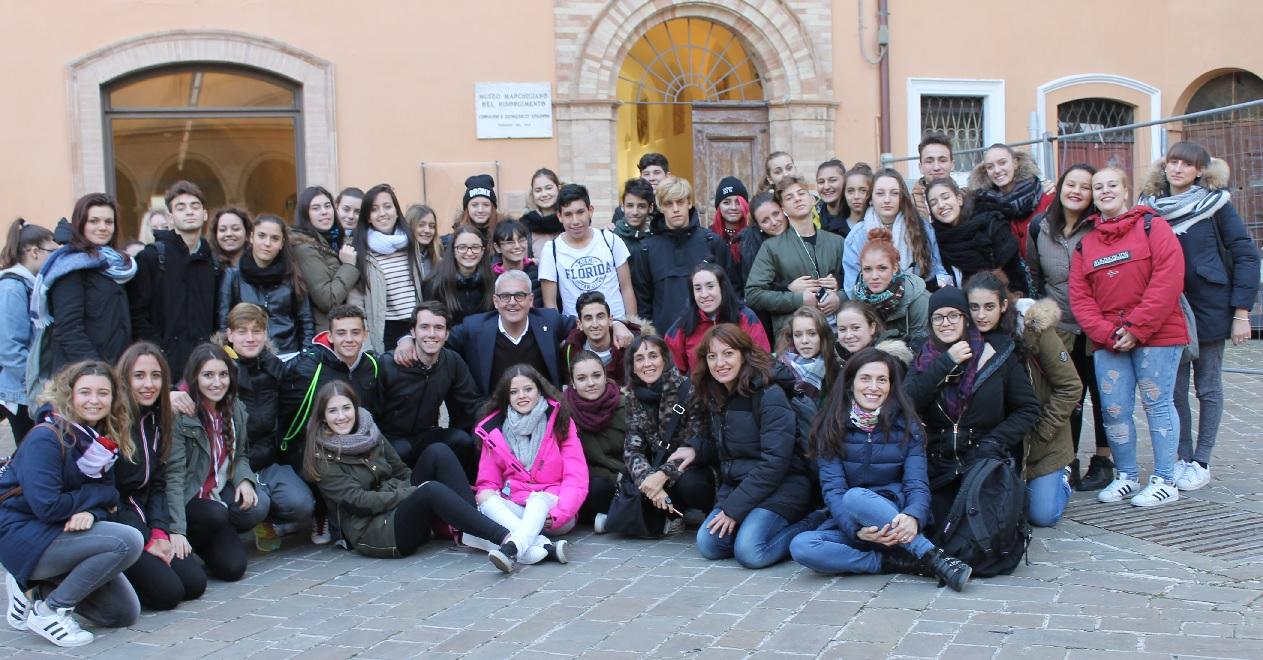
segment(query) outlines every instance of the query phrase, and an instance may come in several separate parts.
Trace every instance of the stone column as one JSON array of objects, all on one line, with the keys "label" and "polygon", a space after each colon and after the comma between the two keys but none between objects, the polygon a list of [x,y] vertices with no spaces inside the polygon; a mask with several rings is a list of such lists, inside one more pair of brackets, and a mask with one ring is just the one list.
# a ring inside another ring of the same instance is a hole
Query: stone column
[{"label": "stone column", "polygon": [[596,225],[606,224],[617,204],[617,168],[615,156],[615,138],[617,126],[617,112],[620,102],[615,99],[582,99],[578,100],[558,100],[554,102],[557,126],[560,178],[565,182],[581,183],[587,187],[596,211]]},{"label": "stone column", "polygon": [[[800,174],[813,182],[816,168],[821,162],[837,156],[846,156],[834,153],[834,135],[838,102],[811,100],[790,100],[769,103],[770,151],[787,151],[793,155]],[[849,167],[852,163],[848,160],[844,163]]]}]

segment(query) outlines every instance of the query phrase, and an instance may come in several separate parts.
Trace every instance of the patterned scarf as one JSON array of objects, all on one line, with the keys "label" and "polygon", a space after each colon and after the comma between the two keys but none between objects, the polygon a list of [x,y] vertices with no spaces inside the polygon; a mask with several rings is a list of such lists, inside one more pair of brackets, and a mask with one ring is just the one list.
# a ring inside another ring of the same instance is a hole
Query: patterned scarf
[{"label": "patterned scarf", "polygon": [[[964,413],[977,376],[979,362],[985,348],[985,340],[976,327],[971,326],[966,329],[966,338],[973,354],[968,362],[956,365],[940,385],[939,390],[945,414],[953,420],[958,421]],[[918,372],[924,372],[934,360],[948,348],[941,343],[936,336],[931,335],[930,340],[926,341],[913,363],[912,368]]]},{"label": "patterned scarf", "polygon": [[880,410],[869,411],[861,407],[857,402],[853,402],[850,414],[850,420],[856,427],[865,432],[871,432],[876,429],[879,420]]},{"label": "patterned scarf", "polygon": [[1193,185],[1183,193],[1159,198],[1152,195],[1139,197],[1138,205],[1149,206],[1156,210],[1170,225],[1175,234],[1180,235],[1186,232],[1199,221],[1211,217],[1230,201],[1230,193],[1225,190],[1216,190],[1212,191],[1197,185]]},{"label": "patterned scarf", "polygon": [[826,367],[825,361],[821,355],[811,358],[805,358],[793,351],[786,350],[781,353],[780,360],[794,371],[795,379],[795,390],[812,398],[816,397],[822,388]]},{"label": "patterned scarf", "polygon": [[570,407],[571,415],[580,431],[589,432],[600,432],[609,426],[618,407],[618,403],[621,395],[619,387],[611,380],[607,380],[606,387],[603,393],[594,400],[588,400],[580,397],[574,387],[569,387],[563,392],[563,396]]},{"label": "patterned scarf", "polygon": [[370,413],[363,408],[359,408],[357,415],[357,423],[353,432],[342,435],[332,433],[324,429],[317,433],[315,439],[318,446],[337,455],[359,456],[368,453],[378,442],[380,434]]},{"label": "patterned scarf", "polygon": [[863,279],[862,274],[858,276],[854,286],[852,298],[868,303],[874,307],[881,318],[885,319],[893,317],[898,311],[905,293],[905,283],[904,279],[905,273],[901,271],[895,274],[890,284],[884,291],[875,293],[869,291]]},{"label": "patterned scarf", "polygon": [[528,471],[531,469],[547,431],[549,408],[548,401],[541,396],[534,407],[526,414],[520,413],[510,406],[507,410],[506,418],[501,428],[502,434],[514,455]]},{"label": "patterned scarf", "polygon": [[1037,177],[1032,177],[1016,183],[1012,189],[1006,193],[994,188],[974,192],[974,208],[975,212],[994,210],[998,212],[1008,220],[1015,220],[1025,218],[1035,212],[1042,194],[1042,185]]},{"label": "patterned scarf", "polygon": [[46,328],[53,323],[48,303],[48,294],[56,281],[67,274],[82,270],[98,270],[118,284],[123,285],[132,279],[137,271],[137,264],[135,260],[109,247],[99,247],[96,256],[64,246],[59,248],[48,258],[35,279],[30,305],[30,312],[37,328]]}]

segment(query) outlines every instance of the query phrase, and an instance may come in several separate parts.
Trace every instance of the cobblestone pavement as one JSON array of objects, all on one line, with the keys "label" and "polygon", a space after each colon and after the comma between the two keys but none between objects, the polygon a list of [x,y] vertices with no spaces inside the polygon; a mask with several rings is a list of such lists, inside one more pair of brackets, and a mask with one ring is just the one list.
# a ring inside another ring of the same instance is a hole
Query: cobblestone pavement
[{"label": "cobblestone pavement", "polygon": [[[248,577],[235,584],[213,582],[205,597],[169,613],[147,613],[129,630],[99,631],[96,643],[66,653],[82,657],[139,659],[173,654],[179,658],[425,658],[662,657],[725,658],[790,656],[863,657],[1022,658],[1208,657],[1263,658],[1263,554],[1231,561],[1162,545],[1068,519],[1054,529],[1037,529],[1029,559],[1014,575],[972,582],[962,594],[938,588],[929,580],[903,576],[823,577],[789,562],[757,572],[700,558],[686,539],[651,541],[617,540],[582,530],[571,535],[571,564],[527,566],[509,578],[497,573],[481,554],[434,542],[406,560],[381,560],[309,545],[304,537],[288,537],[283,549],[267,556],[252,552]],[[1193,508],[1204,502],[1222,503],[1231,513],[1263,514],[1259,445],[1263,432],[1263,376],[1226,375],[1227,405],[1211,485],[1173,506]],[[0,655],[30,657],[54,652],[44,640],[0,626]],[[1229,364],[1254,367],[1263,364],[1263,341],[1229,353]],[[1223,532],[1224,547],[1263,536],[1260,526]],[[1089,494],[1075,494],[1074,511],[1092,510]],[[2,438],[0,453],[12,442]]]}]

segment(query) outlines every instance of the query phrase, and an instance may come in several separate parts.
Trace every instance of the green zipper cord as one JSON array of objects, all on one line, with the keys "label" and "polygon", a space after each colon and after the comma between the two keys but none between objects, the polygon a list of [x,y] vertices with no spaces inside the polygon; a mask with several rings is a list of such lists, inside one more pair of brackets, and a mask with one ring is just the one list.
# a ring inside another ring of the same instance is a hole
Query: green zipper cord
[{"label": "green zipper cord", "polygon": [[[323,367],[323,364],[318,364],[306,393],[297,412],[280,444],[280,450],[283,452],[287,451],[289,441],[295,438],[300,434],[308,419]],[[364,357],[368,358],[373,367],[374,379],[378,379],[378,363],[371,354],[365,353]]]}]

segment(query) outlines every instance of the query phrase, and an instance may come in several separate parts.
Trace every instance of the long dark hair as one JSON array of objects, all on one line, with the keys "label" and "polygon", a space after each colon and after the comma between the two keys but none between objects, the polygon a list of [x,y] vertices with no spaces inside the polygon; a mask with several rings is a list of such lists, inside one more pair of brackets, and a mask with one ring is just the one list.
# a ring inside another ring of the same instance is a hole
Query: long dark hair
[{"label": "long dark hair", "polygon": [[[282,261],[285,267],[286,274],[294,291],[296,304],[307,295],[307,288],[298,266],[294,251],[289,249],[290,238],[290,229],[283,219],[273,214],[264,214],[257,217],[253,223],[255,227],[268,223],[278,225],[282,234],[281,248],[276,258]],[[251,251],[253,258],[253,247],[248,244],[247,249]]]},{"label": "long dark hair", "polygon": [[316,394],[307,423],[306,438],[302,467],[303,477],[312,483],[320,481],[318,461],[322,454],[316,441],[319,434],[324,433],[324,412],[330,400],[337,396],[343,396],[349,399],[356,411],[356,417],[352,432],[358,429],[359,423],[360,399],[349,383],[339,380],[333,380],[320,387]]},{"label": "long dark hair", "polygon": [[[78,199],[75,204],[70,221],[71,227],[71,236],[68,244],[72,249],[90,254],[95,256],[98,247],[87,239],[84,232],[90,209],[96,207],[107,207],[113,212],[115,221],[115,228],[109,243],[105,246],[117,249],[119,240],[119,231],[117,205],[113,197],[105,193],[96,192],[86,194]],[[125,254],[124,259],[130,259]]]},{"label": "long dark hair", "polygon": [[[352,237],[352,244],[356,252],[356,266],[360,273],[359,287],[363,290],[367,290],[368,279],[367,274],[367,267],[370,251],[368,244],[369,231],[374,230],[370,222],[373,206],[379,194],[387,192],[395,208],[396,218],[392,233],[402,230],[406,238],[405,253],[411,255],[414,238],[404,217],[404,209],[400,206],[395,192],[391,186],[383,183],[374,186],[368,190],[363,198],[356,229]],[[419,292],[420,279],[415,272],[416,265],[411,263],[410,274]]]},{"label": "long dark hair", "polygon": [[681,319],[681,326],[685,336],[692,336],[700,322],[701,313],[692,290],[693,279],[699,272],[708,272],[714,275],[718,283],[721,296],[720,304],[715,313],[715,323],[739,323],[741,312],[740,300],[725,271],[716,264],[709,262],[702,262],[693,268],[689,278],[688,310]]},{"label": "long dark hair", "polygon": [[[959,226],[964,224],[972,214],[973,208],[973,195],[965,193],[956,181],[950,177],[939,177],[928,182],[924,189],[923,197],[928,209],[932,189],[939,186],[947,187],[952,193],[962,198],[962,203],[955,226]],[[939,219],[935,213],[931,210],[931,219],[942,224],[947,224]]]},{"label": "long dark hair", "polygon": [[[695,361],[691,376],[695,399],[699,409],[713,413],[723,409],[731,394],[751,396],[755,390],[771,382],[773,361],[769,353],[755,344],[748,334],[736,325],[729,323],[724,323],[715,326],[705,333],[695,352]],[[718,341],[742,353],[742,364],[736,379],[736,386],[731,393],[711,375],[706,358],[713,341]]]},{"label": "long dark hair", "polygon": [[[1046,213],[1046,218],[1059,221],[1064,228],[1065,224],[1065,210],[1060,198],[1062,188],[1069,173],[1077,170],[1087,172],[1090,177],[1098,171],[1095,167],[1086,163],[1077,163],[1070,166],[1061,174],[1056,183],[1052,201]],[[1079,221],[1096,214],[1095,200],[1093,195],[1093,200],[1080,216]]]},{"label": "long dark hair", "polygon": [[662,338],[656,335],[639,335],[632,340],[624,353],[625,381],[629,387],[643,386],[647,385],[634,373],[634,356],[646,343],[657,348],[664,361],[663,375],[659,377],[659,383],[664,378],[678,376],[669,347]]},{"label": "long dark hair", "polygon": [[[309,208],[313,200],[322,195],[328,198],[333,206],[335,197],[326,189],[320,186],[308,186],[299,194],[295,211],[294,229],[324,241],[325,233],[312,225],[309,215]],[[339,229],[336,214],[336,208],[334,208],[333,229]]]},{"label": "long dark hair", "polygon": [[509,394],[512,380],[519,376],[527,378],[536,385],[542,398],[556,402],[556,418],[552,431],[556,440],[561,443],[568,439],[571,415],[568,407],[560,392],[532,366],[518,363],[505,371],[493,389],[481,410],[479,417],[484,418],[502,410],[506,414],[510,407]]},{"label": "long dark hair", "polygon": [[227,260],[232,256],[224,252],[218,241],[218,226],[223,216],[231,214],[236,216],[241,220],[246,238],[245,242],[239,255],[250,247],[250,238],[254,224],[247,211],[236,207],[224,207],[215,211],[207,228],[207,235],[212,252],[222,260]]},{"label": "long dark hair", "polygon": [[[171,389],[172,374],[168,362],[157,345],[147,341],[140,341],[129,346],[119,358],[116,367],[122,396],[130,408],[132,422],[138,425],[142,424],[143,415],[131,388],[130,375],[138,360],[144,356],[150,356],[155,359],[162,374],[158,398],[156,404],[160,448],[159,460],[165,461],[170,452],[174,419],[173,410],[167,395]],[[229,368],[233,370],[233,365],[229,364]]]},{"label": "long dark hair", "polygon": [[846,435],[854,400],[853,387],[856,376],[862,366],[879,361],[886,365],[889,373],[889,395],[881,407],[878,424],[887,442],[895,441],[892,431],[897,419],[903,418],[904,435],[896,440],[902,444],[917,434],[913,431],[921,426],[915,407],[903,388],[904,365],[897,358],[874,347],[868,347],[857,352],[847,361],[839,384],[830,390],[825,406],[817,415],[810,430],[810,441],[813,453],[822,458],[845,457]]},{"label": "long dark hair", "polygon": [[224,420],[225,445],[231,452],[235,442],[235,431],[244,431],[244,429],[234,429],[231,421],[237,396],[238,382],[236,365],[228,356],[223,348],[212,343],[203,343],[194,348],[188,359],[183,376],[185,389],[193,400],[199,419],[208,433],[211,425],[204,402],[204,398],[198,386],[198,374],[206,363],[213,360],[220,360],[226,365],[229,377],[229,386],[223,398],[214,405],[215,412]]},{"label": "long dark hair", "polygon": [[[490,249],[487,238],[473,225],[467,224],[458,226],[451,232],[451,241],[443,251],[437,267],[429,282],[429,296],[441,300],[453,317],[462,317],[468,314],[491,309],[494,280],[490,266]],[[460,236],[467,233],[477,237],[483,245],[483,255],[475,270],[476,275],[481,279],[483,294],[478,309],[466,310],[461,304],[459,281],[461,274],[456,259],[455,241]]]},{"label": "long dark hair", "polygon": [[9,227],[3,251],[0,255],[0,268],[7,269],[20,264],[24,253],[32,247],[41,247],[45,242],[52,241],[53,233],[46,228],[26,222],[23,218],[16,218]]},{"label": "long dark hair", "polygon": [[904,238],[907,242],[915,265],[921,269],[923,279],[932,278],[932,256],[929,245],[929,240],[913,199],[905,181],[901,173],[891,168],[883,168],[875,173],[872,180],[874,189],[877,179],[890,178],[897,182],[900,193],[899,213],[904,217]]},{"label": "long dark hair", "polygon": [[820,342],[820,357],[824,360],[825,370],[821,391],[826,392],[831,388],[841,369],[835,332],[822,312],[813,307],[803,306],[794,311],[778,334],[775,349],[778,355],[784,354],[787,350],[796,352],[793,337],[793,322],[800,318],[810,321],[817,332]]},{"label": "long dark hair", "polygon": [[963,289],[967,299],[971,291],[978,290],[986,291],[995,294],[999,303],[1008,305],[1000,318],[995,329],[1004,333],[1011,337],[1020,350],[1021,344],[1018,331],[1016,310],[1008,290],[1008,278],[1002,272],[994,270],[978,272],[970,276],[964,284]]}]

